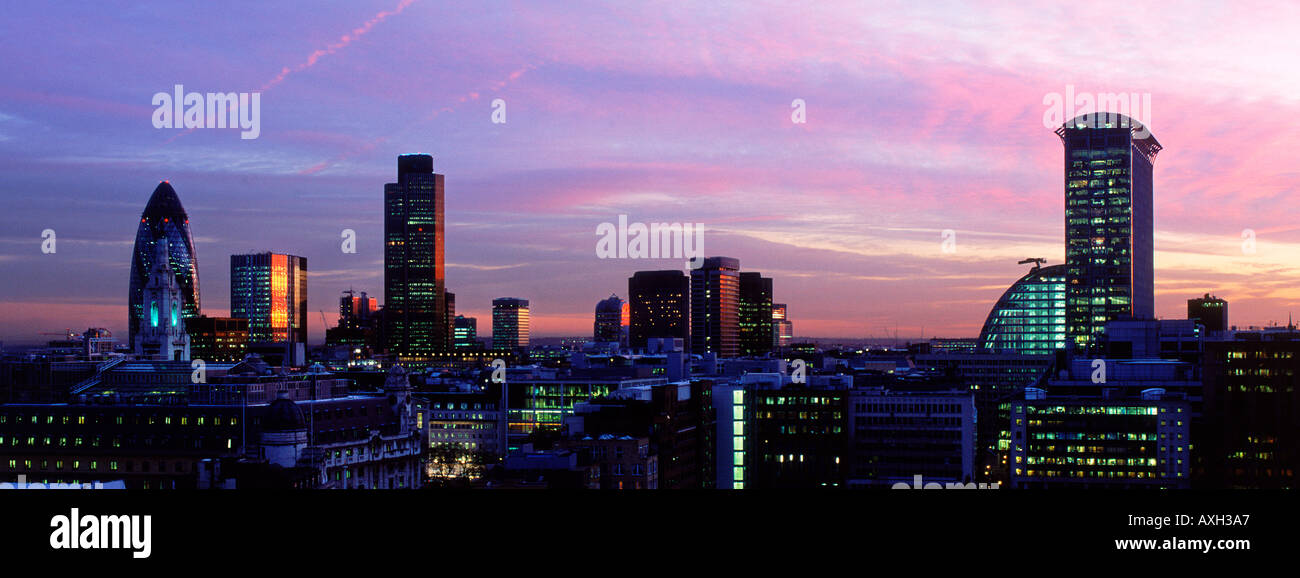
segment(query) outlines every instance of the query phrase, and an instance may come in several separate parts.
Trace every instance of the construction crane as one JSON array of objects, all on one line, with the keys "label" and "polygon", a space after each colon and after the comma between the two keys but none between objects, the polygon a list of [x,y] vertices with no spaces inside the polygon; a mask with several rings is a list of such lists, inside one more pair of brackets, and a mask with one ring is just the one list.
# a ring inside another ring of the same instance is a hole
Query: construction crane
[{"label": "construction crane", "polygon": [[1044,258],[1028,258],[1018,262],[1018,264],[1028,264],[1033,263],[1032,272],[1037,270],[1048,261]]}]

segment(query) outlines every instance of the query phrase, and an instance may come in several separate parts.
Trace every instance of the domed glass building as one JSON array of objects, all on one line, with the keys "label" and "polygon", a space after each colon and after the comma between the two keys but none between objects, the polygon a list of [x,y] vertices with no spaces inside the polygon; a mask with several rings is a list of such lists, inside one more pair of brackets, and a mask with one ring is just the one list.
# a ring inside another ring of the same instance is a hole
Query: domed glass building
[{"label": "domed glass building", "polygon": [[1045,267],[1036,267],[1015,283],[1003,294],[987,317],[979,338],[979,346],[982,351],[999,352],[1008,351],[1029,354],[1050,354],[1066,345],[1066,278],[1067,268],[1064,264]]}]

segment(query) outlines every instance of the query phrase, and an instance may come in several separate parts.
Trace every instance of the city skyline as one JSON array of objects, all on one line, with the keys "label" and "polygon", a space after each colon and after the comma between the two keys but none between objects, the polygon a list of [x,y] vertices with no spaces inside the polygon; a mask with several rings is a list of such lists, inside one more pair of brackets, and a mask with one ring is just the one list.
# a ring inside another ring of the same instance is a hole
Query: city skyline
[{"label": "city skyline", "polygon": [[[1233,325],[1283,323],[1300,302],[1300,229],[1288,222],[1296,179],[1285,153],[1300,137],[1284,120],[1296,106],[1289,69],[1268,75],[1270,60],[1223,62],[1213,52],[1247,41],[1260,54],[1290,54],[1293,41],[1274,21],[1253,21],[1244,8],[1211,17],[1219,34],[1201,39],[1206,11],[1148,12],[1106,30],[1083,29],[1070,58],[1097,61],[1098,72],[1067,68],[1056,52],[1034,50],[1053,36],[1024,32],[1019,43],[959,34],[963,16],[1006,30],[1059,27],[1078,14],[993,7],[982,13],[899,6],[890,20],[837,19],[849,6],[809,9],[787,28],[779,10],[681,12],[662,7],[562,10],[520,5],[461,15],[430,3],[395,1],[323,8],[311,29],[255,33],[280,19],[242,17],[253,8],[214,16],[208,31],[157,25],[176,16],[160,8],[123,23],[79,6],[63,28],[22,27],[24,6],[2,28],[14,39],[47,38],[22,61],[6,63],[28,83],[0,92],[0,150],[5,150],[7,214],[0,216],[0,276],[11,280],[0,303],[0,340],[14,344],[44,341],[37,333],[104,326],[125,339],[132,230],[157,182],[170,179],[191,218],[209,316],[225,316],[230,282],[221,264],[231,254],[271,251],[312,259],[310,310],[325,311],[331,325],[344,288],[383,295],[381,184],[391,181],[392,157],[422,150],[446,176],[448,287],[459,295],[457,313],[488,320],[492,298],[515,294],[532,302],[534,337],[589,334],[592,302],[622,290],[633,272],[681,267],[671,260],[597,260],[595,228],[626,213],[635,222],[704,222],[710,255],[729,255],[777,280],[774,300],[787,304],[799,335],[836,338],[974,336],[999,295],[1027,270],[1015,261],[1034,256],[1064,262],[1060,141],[1042,122],[1047,93],[1151,93],[1151,126],[1168,149],[1154,169],[1156,317],[1182,318],[1187,300],[1211,292],[1232,302]],[[254,141],[228,131],[171,131],[152,128],[149,96],[181,83],[195,91],[262,91],[262,131]],[[1156,31],[1166,47],[1137,44],[1139,22],[1170,22]],[[429,72],[407,90],[407,76],[385,65],[403,58]],[[145,38],[145,28],[159,37],[113,53],[95,48],[125,36]],[[591,38],[609,48],[596,55],[544,24]],[[920,48],[888,62],[872,49],[904,42]],[[623,19],[647,22],[644,30],[616,36],[601,29]],[[421,39],[413,31],[445,18],[450,37]],[[713,43],[707,33],[716,25],[752,43]],[[40,253],[45,228],[58,233],[58,253]],[[357,254],[339,251],[344,229],[357,231]],[[790,123],[793,99],[807,102],[807,123]],[[518,32],[498,45],[472,42],[479,34],[500,39],[503,26]],[[220,23],[237,19],[254,30],[232,37]],[[386,35],[414,38],[415,47],[385,47]],[[495,98],[509,110],[506,124],[492,124]],[[956,232],[955,253],[940,250],[944,230]],[[1255,253],[1244,252],[1244,231],[1256,234]],[[324,329],[311,322],[309,342],[320,343]],[[643,48],[636,42],[658,38],[665,50]]]}]

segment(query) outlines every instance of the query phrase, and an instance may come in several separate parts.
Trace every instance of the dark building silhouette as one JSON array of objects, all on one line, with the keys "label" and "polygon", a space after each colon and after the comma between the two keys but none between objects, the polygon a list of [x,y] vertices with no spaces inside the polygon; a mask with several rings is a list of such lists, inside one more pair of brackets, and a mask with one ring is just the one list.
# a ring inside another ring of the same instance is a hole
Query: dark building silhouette
[{"label": "dark building silhouette", "polygon": [[[576,406],[573,415],[565,418],[565,432],[571,439],[563,446],[570,449],[592,449],[608,451],[598,447],[602,438],[626,438],[625,442],[649,436],[648,454],[657,457],[657,478],[652,486],[661,489],[697,489],[713,487],[713,441],[714,411],[710,404],[712,381],[693,381],[634,387],[638,394],[594,399]],[[602,467],[602,487],[618,487],[616,483],[605,483],[606,480],[618,481],[621,475],[607,476],[609,470]],[[625,467],[622,475],[635,475],[635,470]],[[652,487],[644,482],[641,487]]]},{"label": "dark building silhouette", "polygon": [[188,321],[185,328],[190,337],[190,358],[207,362],[240,362],[247,353],[249,335],[247,319],[228,317],[217,317],[199,316]]},{"label": "dark building silhouette", "polygon": [[738,335],[740,354],[748,356],[759,356],[767,354],[772,350],[774,341],[773,286],[772,279],[764,277],[758,272],[741,272],[739,277]]},{"label": "dark building silhouette", "polygon": [[462,315],[457,315],[454,321],[454,346],[458,349],[478,349],[482,347],[477,335],[477,319],[473,317],[466,317]]},{"label": "dark building silhouette", "polygon": [[1300,333],[1293,326],[1233,332],[1226,339],[1206,341],[1205,346],[1204,387],[1205,439],[1197,442],[1196,453],[1204,453],[1205,477],[1196,482],[1211,488],[1237,488],[1292,489],[1299,487],[1295,471],[1300,467]]},{"label": "dark building silhouette", "polygon": [[[351,381],[324,372],[274,374],[266,364],[253,357],[237,364],[209,364],[206,383],[192,383],[192,365],[185,361],[125,361],[97,372],[78,403],[0,404],[0,436],[7,441],[4,460],[0,460],[0,477],[10,481],[21,475],[33,481],[56,483],[123,482],[128,489],[188,489],[210,487],[261,487],[239,464],[278,464],[285,469],[310,467],[308,488],[393,488],[418,486],[417,467],[422,454],[415,413],[408,411],[410,397],[403,373],[399,382],[386,381],[382,392],[350,392]],[[214,462],[226,460],[232,468],[214,471]],[[349,456],[346,462],[331,456]]]},{"label": "dark building silhouette", "polygon": [[412,154],[398,157],[398,182],[385,184],[385,276],[384,297],[385,347],[389,353],[401,356],[425,356],[448,349],[450,332],[446,305],[444,259],[444,175],[433,173],[433,159],[430,155]]},{"label": "dark building silhouette", "polygon": [[907,390],[895,390],[882,386],[854,388],[849,395],[849,428],[851,444],[848,484],[852,487],[891,487],[900,483],[914,485],[918,475],[924,483],[967,483],[973,478],[976,440],[976,410],[973,392],[954,388],[945,390],[940,382],[916,383],[919,387],[911,388],[908,383],[881,375],[881,382]]},{"label": "dark building silhouette", "polygon": [[1120,114],[1097,113],[1077,117],[1067,122],[1056,131],[1064,146],[1064,163],[1066,267],[1066,332],[1070,348],[1087,349],[1104,330],[1105,322],[1123,317],[1149,319],[1154,316],[1153,223],[1153,164],[1161,146],[1148,129],[1135,120]]},{"label": "dark building silhouette", "polygon": [[599,301],[596,306],[594,323],[593,340],[597,342],[623,342],[622,323],[624,303],[620,298],[612,294],[609,298]]},{"label": "dark building silhouette", "polygon": [[371,327],[373,322],[377,317],[376,313],[378,308],[376,300],[363,291],[357,296],[355,292],[350,289],[345,291],[340,300],[340,314],[338,327],[349,328],[366,328]]},{"label": "dark building silhouette", "polygon": [[711,392],[711,403],[714,412],[715,482],[718,489],[815,488],[844,487],[849,470],[849,445],[848,412],[851,381],[847,378],[819,383],[787,383],[787,377],[780,374],[752,372],[733,382],[716,384]]},{"label": "dark building silhouette", "polygon": [[739,353],[739,260],[727,257],[710,257],[705,259],[702,266],[691,270],[691,349],[693,353],[713,352],[722,357],[736,357]]},{"label": "dark building silhouette", "polygon": [[454,293],[448,292],[444,292],[445,310],[445,314],[446,339],[445,344],[448,349],[455,349],[455,320],[457,316],[456,311],[456,297]]},{"label": "dark building silhouette", "polygon": [[1205,327],[1207,331],[1225,331],[1229,329],[1228,306],[1227,301],[1205,293],[1204,297],[1188,300],[1188,319],[1197,321]]},{"label": "dark building silhouette", "polygon": [[163,181],[154,190],[141,216],[134,245],[129,285],[128,306],[129,347],[134,351],[144,315],[143,304],[143,291],[154,265],[153,261],[158,252],[154,246],[160,241],[167,243],[171,267],[175,274],[184,302],[181,312],[182,318],[186,320],[198,316],[200,309],[200,296],[197,260],[187,214],[173,188],[167,181]]},{"label": "dark building silhouette", "polygon": [[644,348],[649,338],[678,338],[688,341],[690,333],[690,280],[682,271],[672,270],[639,271],[629,278],[629,347]]}]

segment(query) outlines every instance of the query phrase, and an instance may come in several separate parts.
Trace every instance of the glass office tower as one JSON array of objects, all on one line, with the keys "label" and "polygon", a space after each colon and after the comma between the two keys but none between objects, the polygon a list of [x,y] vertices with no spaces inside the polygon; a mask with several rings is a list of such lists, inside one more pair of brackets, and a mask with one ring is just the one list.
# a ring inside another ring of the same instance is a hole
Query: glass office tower
[{"label": "glass office tower", "polygon": [[1153,224],[1153,162],[1162,147],[1151,133],[1137,121],[1120,114],[1097,113],[1080,116],[1066,123],[1056,131],[1064,146],[1065,172],[1066,308],[1066,332],[1070,347],[1082,351],[1092,346],[1108,321],[1123,317],[1148,318],[1154,317]]},{"label": "glass office tower", "polygon": [[248,320],[248,342],[253,343],[307,343],[307,263],[304,257],[267,252],[231,256],[231,317]]},{"label": "glass office tower", "polygon": [[772,279],[755,272],[742,272],[739,276],[738,334],[740,354],[747,356],[762,356],[772,351],[774,340],[773,288]]},{"label": "glass office tower", "polygon": [[739,260],[727,257],[708,257],[700,268],[691,269],[691,352],[699,354],[711,351],[721,357],[736,357],[739,353]]},{"label": "glass office tower", "polygon": [[444,175],[433,173],[433,161],[430,155],[412,154],[398,157],[398,182],[385,184],[385,246],[384,301],[385,347],[389,353],[401,356],[422,356],[447,350],[452,329],[446,315],[444,257]]},{"label": "glass office tower", "polygon": [[198,317],[200,310],[200,297],[196,255],[187,214],[173,188],[167,181],[163,181],[154,190],[141,216],[134,245],[130,277],[128,302],[129,312],[129,345],[134,351],[143,316],[143,289],[147,283],[156,253],[155,244],[160,241],[167,243],[172,268],[181,291],[184,304],[181,313],[186,320]]},{"label": "glass office tower", "polygon": [[623,342],[623,318],[624,302],[615,295],[611,295],[609,298],[599,301],[595,307],[593,331],[593,341],[600,342]]},{"label": "glass office tower", "polygon": [[530,309],[528,300],[508,297],[493,299],[493,349],[520,349],[529,347],[530,331]]}]

